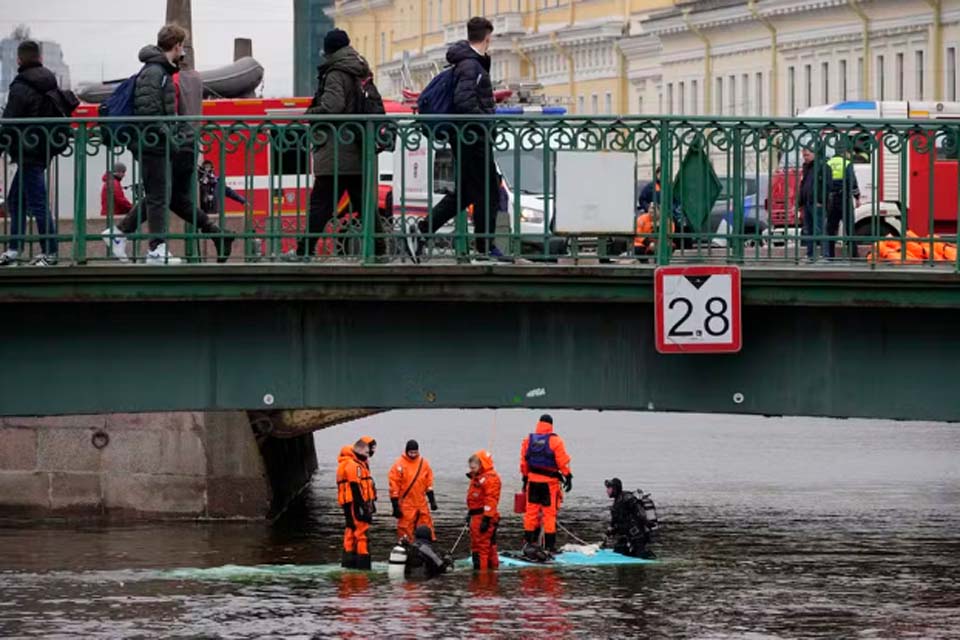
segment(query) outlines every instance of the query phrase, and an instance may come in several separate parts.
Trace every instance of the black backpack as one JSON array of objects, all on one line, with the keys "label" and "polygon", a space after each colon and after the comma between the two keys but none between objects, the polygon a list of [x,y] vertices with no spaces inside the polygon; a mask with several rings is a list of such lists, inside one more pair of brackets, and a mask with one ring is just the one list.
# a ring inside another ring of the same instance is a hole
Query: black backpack
[{"label": "black backpack", "polygon": [[[369,115],[385,115],[385,109],[382,97],[371,76],[358,80],[355,113]],[[384,123],[379,129],[376,135],[376,149],[377,153],[388,150],[393,152],[396,142],[396,125],[392,123]]]},{"label": "black backpack", "polygon": [[[76,109],[80,105],[80,101],[72,91],[55,88],[46,91],[42,91],[32,83],[21,77],[15,80],[28,86],[32,90],[42,96],[42,108],[38,117],[45,118],[70,118]],[[58,155],[64,152],[69,146],[69,139],[72,132],[68,125],[48,126],[50,155]]]}]

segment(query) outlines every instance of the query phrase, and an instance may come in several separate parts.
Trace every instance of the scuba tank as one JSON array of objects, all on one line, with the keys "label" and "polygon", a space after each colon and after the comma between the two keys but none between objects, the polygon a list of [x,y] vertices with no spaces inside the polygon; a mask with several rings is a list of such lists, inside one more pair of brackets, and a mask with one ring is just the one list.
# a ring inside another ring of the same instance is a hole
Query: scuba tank
[{"label": "scuba tank", "polygon": [[638,488],[635,492],[641,508],[644,513],[646,519],[647,527],[650,531],[656,531],[659,527],[659,523],[654,502],[649,493],[645,493]]},{"label": "scuba tank", "polygon": [[403,578],[407,559],[407,550],[405,546],[398,544],[391,550],[388,563],[388,576],[391,578]]}]

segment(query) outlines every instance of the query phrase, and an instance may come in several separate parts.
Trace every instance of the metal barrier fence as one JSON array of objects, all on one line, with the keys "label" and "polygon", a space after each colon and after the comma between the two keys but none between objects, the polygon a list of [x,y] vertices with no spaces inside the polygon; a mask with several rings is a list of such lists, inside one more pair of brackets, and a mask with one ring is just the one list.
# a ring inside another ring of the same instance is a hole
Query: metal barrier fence
[{"label": "metal barrier fence", "polygon": [[[956,248],[960,213],[959,124],[948,120],[871,121],[783,119],[497,116],[479,118],[424,116],[266,116],[220,120],[209,116],[153,119],[0,120],[0,165],[4,200],[0,202],[0,238],[7,264],[53,263],[264,261],[381,263],[410,261],[425,263],[478,260],[641,263],[714,262],[789,265],[803,263],[894,265],[918,264],[960,266]],[[109,178],[120,162],[130,168],[126,186]],[[130,213],[115,193],[118,184],[132,195]],[[202,160],[212,161],[216,176],[197,170]],[[244,198],[242,205],[226,197],[234,190]],[[605,173],[612,166],[627,167],[628,173]]]}]

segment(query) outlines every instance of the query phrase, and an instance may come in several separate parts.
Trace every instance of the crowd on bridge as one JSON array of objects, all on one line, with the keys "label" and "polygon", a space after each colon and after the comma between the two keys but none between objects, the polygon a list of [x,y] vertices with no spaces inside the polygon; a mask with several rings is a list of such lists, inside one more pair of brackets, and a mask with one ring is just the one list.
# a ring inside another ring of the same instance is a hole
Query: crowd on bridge
[{"label": "crowd on bridge", "polygon": [[[563,438],[554,431],[553,418],[547,413],[538,420],[535,430],[522,440],[518,466],[524,491],[515,498],[514,511],[523,514],[523,536],[522,557],[532,562],[549,562],[560,550],[557,544],[558,516],[564,497],[573,487],[571,460]],[[448,553],[438,552],[435,547],[437,540],[431,513],[440,509],[434,491],[434,474],[417,441],[409,439],[403,453],[393,462],[388,473],[389,496],[398,544],[405,548],[406,575],[413,577],[435,577],[452,566],[452,554],[457,545]],[[377,515],[378,492],[370,466],[378,444],[372,437],[364,436],[339,451],[336,481],[338,502],[342,509],[345,523],[342,564],[345,568],[368,570],[372,567],[368,533]],[[494,570],[499,567],[498,532],[503,516],[500,509],[502,483],[490,451],[479,450],[469,456],[463,533],[469,532],[472,563],[475,570]],[[620,479],[606,480],[607,495],[613,499],[610,524],[604,544],[618,553],[636,557],[652,557],[648,549],[651,527],[644,509],[634,493],[624,491]]]}]

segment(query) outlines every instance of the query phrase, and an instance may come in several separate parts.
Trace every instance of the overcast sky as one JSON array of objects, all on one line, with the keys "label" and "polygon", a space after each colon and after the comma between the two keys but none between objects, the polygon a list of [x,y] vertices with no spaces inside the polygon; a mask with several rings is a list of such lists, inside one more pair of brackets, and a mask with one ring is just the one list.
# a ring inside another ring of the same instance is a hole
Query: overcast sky
[{"label": "overcast sky", "polygon": [[[70,69],[72,83],[127,77],[138,70],[137,52],[144,44],[155,43],[156,34],[165,17],[166,0],[0,0],[0,37],[6,37],[18,23],[28,24],[35,39],[59,41]],[[203,70],[232,62],[233,37],[252,37],[254,57],[265,67],[264,96],[291,96],[293,81],[293,0],[193,0],[193,36],[198,69]]]}]

